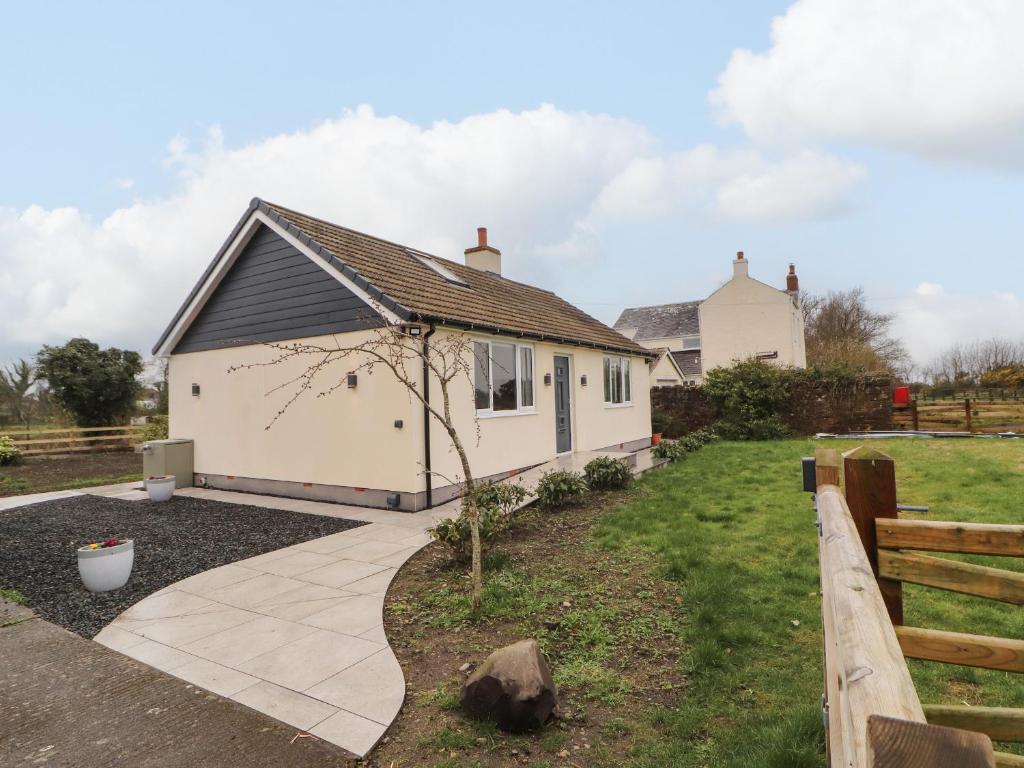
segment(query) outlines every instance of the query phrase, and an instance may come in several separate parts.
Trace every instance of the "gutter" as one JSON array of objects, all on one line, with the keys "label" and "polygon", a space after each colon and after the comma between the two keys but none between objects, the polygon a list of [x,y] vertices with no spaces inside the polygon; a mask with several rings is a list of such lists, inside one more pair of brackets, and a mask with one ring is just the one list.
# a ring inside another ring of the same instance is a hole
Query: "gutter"
[{"label": "gutter", "polygon": [[416,317],[421,320],[433,324],[437,322],[445,326],[471,331],[476,331],[501,336],[507,336],[563,345],[611,352],[656,360],[660,355],[660,351],[641,347],[633,348],[580,340],[561,336],[517,330],[477,323],[461,321],[417,312]]},{"label": "gutter", "polygon": [[429,329],[423,336],[423,399],[425,403],[423,407],[424,421],[424,456],[425,478],[425,490],[426,508],[431,508],[433,504],[432,495],[432,474],[430,429],[431,415],[428,405],[430,401],[429,388],[430,370],[427,362],[429,350],[429,339],[436,331],[435,325],[431,323]]}]

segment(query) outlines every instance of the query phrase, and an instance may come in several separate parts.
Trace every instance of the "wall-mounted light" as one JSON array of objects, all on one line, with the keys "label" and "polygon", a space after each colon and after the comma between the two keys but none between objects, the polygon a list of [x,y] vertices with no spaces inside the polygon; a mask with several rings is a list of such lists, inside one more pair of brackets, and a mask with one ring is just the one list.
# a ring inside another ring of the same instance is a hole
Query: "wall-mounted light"
[{"label": "wall-mounted light", "polygon": [[191,388],[191,392],[192,396],[198,397],[200,394],[200,385],[197,383],[192,383]]},{"label": "wall-mounted light", "polygon": [[421,335],[421,331],[422,331],[421,327],[417,325],[413,325],[408,327],[408,332],[410,336],[417,336]]},{"label": "wall-mounted light", "polygon": [[351,389],[356,388],[357,384],[357,374],[353,373],[349,373],[347,376],[347,387]]},{"label": "wall-mounted light", "polygon": [[397,429],[402,429],[404,425],[404,423],[402,419],[398,419],[394,420],[394,427]]},{"label": "wall-mounted light", "polygon": [[545,373],[543,378],[544,386],[550,386],[552,382],[552,373]]},{"label": "wall-mounted light", "polygon": [[580,378],[580,383],[582,387],[586,387],[588,383],[587,375],[583,374]]}]

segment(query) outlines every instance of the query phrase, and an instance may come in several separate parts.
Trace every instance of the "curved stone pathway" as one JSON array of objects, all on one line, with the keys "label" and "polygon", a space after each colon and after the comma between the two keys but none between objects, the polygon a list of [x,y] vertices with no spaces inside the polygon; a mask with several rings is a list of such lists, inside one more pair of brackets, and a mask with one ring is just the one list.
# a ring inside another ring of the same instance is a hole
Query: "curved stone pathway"
[{"label": "curved stone pathway", "polygon": [[97,635],[97,642],[208,690],[234,700],[362,756],[374,746],[400,711],[405,692],[404,676],[383,632],[383,601],[388,586],[402,564],[430,540],[424,530],[454,511],[446,506],[412,514],[212,490],[188,489],[178,493],[225,501],[368,521],[367,525],[222,566],[182,580],[134,604]]},{"label": "curved stone pathway", "polygon": [[[107,647],[215,693],[238,702],[363,757],[384,734],[405,701],[405,679],[383,631],[383,606],[386,590],[402,564],[431,540],[425,531],[440,519],[458,514],[457,500],[416,514],[233,492],[193,488],[177,492],[221,501],[365,521],[367,525],[222,566],[182,580],[141,600],[104,628],[94,639]],[[635,454],[586,452],[561,457],[511,479],[533,491],[544,472],[554,469],[581,470],[587,461],[601,454],[629,458],[636,475],[655,467],[647,450]],[[127,484],[83,491],[129,499],[143,496]],[[10,498],[0,508],[19,505]]]}]

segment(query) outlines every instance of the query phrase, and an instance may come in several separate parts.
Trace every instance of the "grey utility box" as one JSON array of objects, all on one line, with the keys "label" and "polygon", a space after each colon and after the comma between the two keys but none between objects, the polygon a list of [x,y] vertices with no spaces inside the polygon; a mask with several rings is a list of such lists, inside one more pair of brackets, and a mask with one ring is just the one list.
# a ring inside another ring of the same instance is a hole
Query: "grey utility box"
[{"label": "grey utility box", "polygon": [[189,439],[165,439],[145,442],[142,447],[143,459],[143,474],[145,478],[174,475],[176,488],[189,487],[193,485],[193,455],[194,441]]}]

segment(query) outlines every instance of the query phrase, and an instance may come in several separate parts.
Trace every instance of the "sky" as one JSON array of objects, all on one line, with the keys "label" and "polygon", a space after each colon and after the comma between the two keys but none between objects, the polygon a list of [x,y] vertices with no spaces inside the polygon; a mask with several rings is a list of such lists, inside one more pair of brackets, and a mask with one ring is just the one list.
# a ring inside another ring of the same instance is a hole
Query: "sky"
[{"label": "sky", "polygon": [[146,353],[254,196],[456,260],[486,225],[508,276],[553,290],[609,324],[624,307],[703,298],[729,277],[735,251],[746,252],[752,276],[782,288],[788,263],[796,263],[802,290],[817,293],[863,286],[874,309],[896,314],[894,329],[922,366],[952,343],[996,336],[1024,339],[1024,279],[1020,243],[1024,181],[1024,50],[1024,3],[1008,0],[831,0],[622,3],[299,2],[5,4],[5,38],[0,54],[0,364],[77,336]]}]

